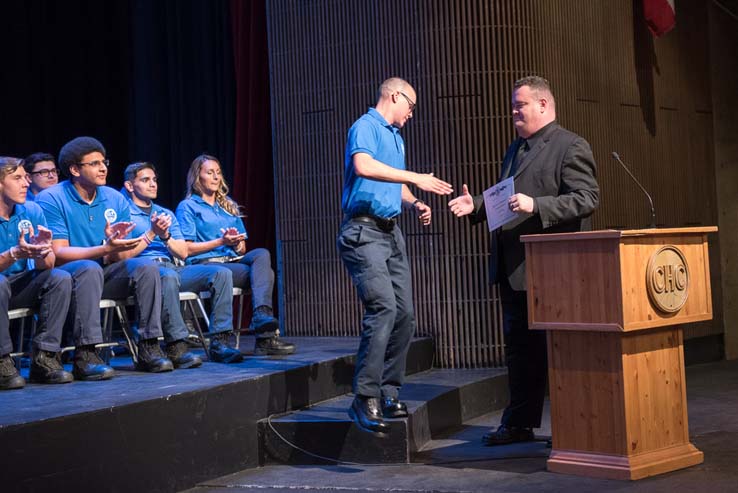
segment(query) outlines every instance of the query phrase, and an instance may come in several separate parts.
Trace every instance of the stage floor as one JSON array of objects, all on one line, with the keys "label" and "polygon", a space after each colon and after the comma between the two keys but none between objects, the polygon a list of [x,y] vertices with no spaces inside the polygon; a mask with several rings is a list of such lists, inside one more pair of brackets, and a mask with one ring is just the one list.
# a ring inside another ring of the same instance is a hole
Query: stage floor
[{"label": "stage floor", "polygon": [[[427,445],[416,464],[383,466],[342,465],[330,466],[272,466],[248,470],[201,483],[199,487],[187,491],[191,493],[228,493],[253,491],[262,493],[295,492],[353,491],[357,493],[390,491],[394,493],[443,492],[652,492],[675,493],[698,491],[717,493],[738,492],[738,422],[736,418],[738,406],[738,360],[691,366],[687,368],[688,403],[692,443],[705,453],[705,463],[690,468],[634,482],[592,479],[546,472],[545,463],[549,452],[544,441],[497,447],[483,447],[479,441],[482,433],[499,422],[500,412],[491,413],[471,421],[462,429],[443,437],[438,437]],[[550,435],[549,409],[545,409],[545,421],[539,435]]]},{"label": "stage floor", "polygon": [[[296,354],[281,357],[253,356],[254,337],[243,336],[241,340],[241,349],[246,355],[245,361],[237,364],[226,364],[206,362],[199,369],[182,369],[160,374],[152,374],[135,371],[130,357],[124,355],[113,358],[110,365],[116,369],[116,376],[111,380],[100,382],[75,381],[69,384],[59,385],[28,384],[24,389],[0,392],[0,428],[15,425],[100,410],[152,399],[164,398],[269,375],[355,354],[358,346],[358,338],[284,337],[298,346]],[[29,369],[24,367],[20,373],[27,378]],[[193,347],[193,352],[202,356],[203,350]],[[71,364],[64,367],[71,372]]]}]

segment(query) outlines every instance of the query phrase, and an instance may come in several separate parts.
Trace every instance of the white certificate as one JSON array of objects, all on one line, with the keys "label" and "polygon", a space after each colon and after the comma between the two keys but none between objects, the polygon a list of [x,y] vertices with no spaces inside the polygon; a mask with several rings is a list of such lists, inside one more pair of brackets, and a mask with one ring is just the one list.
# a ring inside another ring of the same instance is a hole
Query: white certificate
[{"label": "white certificate", "polygon": [[500,227],[516,218],[517,214],[510,210],[508,200],[514,193],[514,184],[513,177],[509,177],[493,186],[483,192],[484,203],[486,211],[488,226],[490,232]]}]

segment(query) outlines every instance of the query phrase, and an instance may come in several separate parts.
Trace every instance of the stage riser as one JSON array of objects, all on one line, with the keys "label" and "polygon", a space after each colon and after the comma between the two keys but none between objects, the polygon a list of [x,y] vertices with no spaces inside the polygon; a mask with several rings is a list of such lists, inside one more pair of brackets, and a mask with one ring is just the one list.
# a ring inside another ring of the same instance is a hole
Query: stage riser
[{"label": "stage riser", "polygon": [[[368,464],[406,463],[411,461],[413,453],[421,449],[434,435],[460,426],[466,421],[504,406],[508,397],[506,374],[494,371],[471,378],[459,371],[459,382],[455,385],[447,370],[432,370],[409,379],[400,396],[412,403],[409,407],[410,415],[407,419],[389,420],[392,427],[387,437],[381,438],[359,430],[350,420],[346,412],[351,402],[352,396],[344,396],[283,417],[260,421],[259,437],[261,446],[260,459],[263,465],[271,463],[294,464],[325,464],[333,461],[318,458],[314,455],[346,462],[354,462]],[[288,444],[279,437],[277,433],[296,446],[315,455],[307,454]]]},{"label": "stage riser", "polygon": [[[258,421],[268,416],[294,410],[350,392],[355,356],[338,357],[292,369],[176,395],[176,387],[162,390],[164,397],[56,418],[0,427],[0,442],[7,448],[0,465],[0,489],[3,493],[36,491],[119,492],[179,491],[193,486],[202,481],[259,465]],[[408,374],[430,369],[433,358],[433,345],[431,339],[415,339],[408,354]],[[98,383],[102,392],[137,392],[134,388],[114,388],[114,380]],[[299,353],[289,358],[300,358]],[[177,370],[196,372],[203,370]]]}]

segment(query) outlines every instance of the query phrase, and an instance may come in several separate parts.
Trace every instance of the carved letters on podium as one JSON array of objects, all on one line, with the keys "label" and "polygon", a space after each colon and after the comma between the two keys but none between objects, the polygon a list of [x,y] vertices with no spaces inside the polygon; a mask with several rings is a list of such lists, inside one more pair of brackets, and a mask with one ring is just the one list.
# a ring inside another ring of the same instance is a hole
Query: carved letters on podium
[{"label": "carved letters on podium", "polygon": [[655,308],[664,313],[676,313],[683,307],[687,299],[689,290],[689,270],[685,255],[674,245],[665,245],[651,256],[646,271],[646,284],[649,297]]}]

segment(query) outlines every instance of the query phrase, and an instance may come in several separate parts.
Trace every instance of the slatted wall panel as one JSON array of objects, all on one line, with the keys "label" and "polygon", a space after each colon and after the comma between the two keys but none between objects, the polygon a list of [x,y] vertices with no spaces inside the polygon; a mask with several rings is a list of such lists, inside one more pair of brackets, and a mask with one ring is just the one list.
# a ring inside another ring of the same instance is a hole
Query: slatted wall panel
[{"label": "slatted wall panel", "polygon": [[[707,5],[697,0],[677,2],[677,28],[665,37],[654,39],[642,23],[639,2],[615,2],[600,0],[548,0],[537,5],[541,6],[540,43],[543,55],[542,70],[554,84],[562,124],[586,137],[592,145],[597,163],[601,188],[601,206],[594,218],[594,228],[644,228],[651,222],[647,199],[611,156],[612,151],[617,151],[654,198],[658,227],[679,227],[717,224],[709,64]],[[685,326],[685,338],[722,333],[721,314],[716,310],[713,322]],[[719,271],[713,267],[713,287],[719,290],[720,282]],[[713,240],[711,255],[718,259],[717,241]]]},{"label": "slatted wall panel", "polygon": [[[654,44],[662,75],[651,75],[657,103],[653,108],[654,136],[644,129],[643,94],[636,81],[648,74],[636,70],[631,2],[601,2],[589,0],[454,0],[350,1],[267,0],[268,9],[281,313],[288,334],[324,336],[359,335],[361,306],[336,253],[335,236],[339,226],[345,135],[351,124],[376,100],[376,89],[384,78],[395,74],[412,82],[418,93],[418,110],[404,130],[410,170],[435,173],[459,189],[464,182],[476,193],[495,182],[506,145],[515,137],[508,110],[513,80],[531,73],[545,74],[554,84],[562,123],[588,138],[596,152],[603,189],[603,206],[596,216],[596,227],[639,227],[649,223],[645,206],[634,187],[609,158],[610,150],[618,150],[653,191],[660,207],[659,222],[665,225],[713,224],[715,204],[697,205],[681,180],[693,181],[711,161],[711,121],[707,78],[679,65],[691,63],[707,47],[704,33],[689,32],[701,41],[681,54],[681,42],[664,39]],[[423,229],[407,214],[401,221],[411,261],[419,333],[436,338],[436,366],[461,368],[503,365],[500,311],[495,288],[487,286],[488,235],[482,225],[473,228],[447,212],[445,199],[416,192],[434,208],[433,226]],[[715,190],[708,172],[701,183],[700,193]],[[706,92],[696,99],[687,96],[694,87]]]}]

